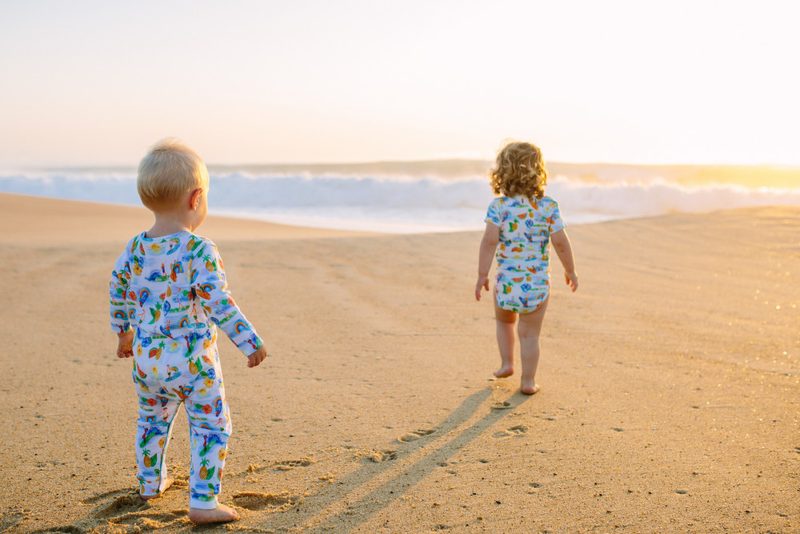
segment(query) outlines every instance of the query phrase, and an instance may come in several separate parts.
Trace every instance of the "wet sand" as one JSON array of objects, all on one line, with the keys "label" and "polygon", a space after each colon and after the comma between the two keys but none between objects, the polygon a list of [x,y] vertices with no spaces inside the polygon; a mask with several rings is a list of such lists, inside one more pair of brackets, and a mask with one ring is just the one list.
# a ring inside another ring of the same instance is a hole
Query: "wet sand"
[{"label": "wet sand", "polygon": [[[800,208],[759,208],[698,215],[678,215],[569,227],[582,284],[576,295],[567,292],[559,264],[553,268],[554,289],[544,328],[538,381],[543,390],[532,398],[519,394],[517,378],[490,380],[498,363],[490,298],[476,304],[473,293],[480,232],[396,236],[307,229],[211,217],[200,231],[218,244],[236,300],[265,339],[271,358],[253,370],[226,338],[220,344],[234,428],[220,501],[238,508],[242,520],[224,528],[257,532],[796,532],[800,530],[800,289]],[[170,472],[179,480],[163,497],[144,504],[136,494],[134,449],[136,404],[129,363],[114,356],[116,341],[107,324],[107,282],[113,262],[132,235],[150,226],[146,210],[0,194],[0,270],[5,303],[0,312],[0,399],[10,417],[10,430],[0,451],[0,530],[82,532],[193,531],[187,517],[188,440],[185,416],[179,414],[169,455]]]}]

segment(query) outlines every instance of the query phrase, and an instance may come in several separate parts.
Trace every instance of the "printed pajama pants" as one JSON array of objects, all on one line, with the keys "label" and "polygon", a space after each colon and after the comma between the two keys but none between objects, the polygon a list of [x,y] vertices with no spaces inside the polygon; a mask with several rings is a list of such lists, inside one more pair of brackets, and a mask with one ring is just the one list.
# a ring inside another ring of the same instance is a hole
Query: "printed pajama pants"
[{"label": "printed pajama pants", "polygon": [[215,332],[207,335],[177,338],[135,337],[133,377],[139,401],[139,415],[135,449],[138,462],[138,477],[141,495],[157,495],[163,491],[167,476],[165,457],[174,418],[182,402],[185,407],[190,429],[191,466],[189,484],[190,506],[194,508],[212,509],[216,507],[227,449],[227,440],[232,430],[228,406],[225,400],[223,382]]}]

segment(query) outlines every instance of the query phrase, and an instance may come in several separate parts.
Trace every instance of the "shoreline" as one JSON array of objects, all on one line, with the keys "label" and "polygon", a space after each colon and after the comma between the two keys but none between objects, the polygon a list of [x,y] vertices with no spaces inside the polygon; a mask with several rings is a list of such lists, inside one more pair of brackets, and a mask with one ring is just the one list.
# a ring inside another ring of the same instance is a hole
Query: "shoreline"
[{"label": "shoreline", "polygon": [[[453,233],[483,232],[483,225],[472,228],[453,227],[444,229],[438,223],[409,229],[409,223],[401,222],[346,219],[322,219],[319,224],[301,225],[295,223],[296,215],[263,216],[256,213],[237,213],[223,209],[219,210],[211,209],[209,213],[210,220],[235,221],[243,239],[274,238],[298,238],[337,237],[361,235],[429,235]],[[141,205],[117,204],[95,201],[76,200],[14,193],[0,192],[0,207],[7,217],[25,210],[24,204],[41,200],[44,206],[56,210],[49,216],[57,218],[81,211],[80,205],[97,206],[104,217],[121,219],[127,222],[139,221],[142,228],[149,226],[152,219],[149,211]],[[776,208],[781,209],[795,209],[799,206],[777,204],[770,206],[753,206],[668,213],[604,217],[597,220],[587,220],[577,217],[578,223],[571,218],[567,219],[568,227],[576,227],[624,221],[649,220],[671,215],[712,215],[718,213]],[[73,208],[55,208],[60,201]],[[216,229],[218,225],[212,221],[211,228]],[[363,229],[370,225],[379,229]],[[480,220],[486,214],[481,211]],[[269,220],[271,218],[285,221]]]}]

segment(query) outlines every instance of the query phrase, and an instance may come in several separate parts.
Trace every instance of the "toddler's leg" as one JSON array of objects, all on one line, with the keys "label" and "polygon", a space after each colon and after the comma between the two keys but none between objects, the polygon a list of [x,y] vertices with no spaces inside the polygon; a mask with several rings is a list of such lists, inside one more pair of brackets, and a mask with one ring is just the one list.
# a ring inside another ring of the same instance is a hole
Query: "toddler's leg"
[{"label": "toddler's leg", "polygon": [[542,302],[536,310],[527,314],[521,314],[518,329],[518,333],[520,340],[521,361],[522,365],[521,388],[522,393],[527,394],[534,394],[538,392],[540,388],[536,383],[535,378],[539,360],[540,350],[540,344],[539,339],[544,317],[549,300],[549,295]]},{"label": "toddler's leg", "polygon": [[193,392],[185,402],[190,428],[191,461],[190,482],[190,511],[189,518],[196,523],[210,523],[236,520],[238,516],[234,510],[218,503],[217,496],[220,492],[222,474],[227,452],[227,441],[231,432],[230,413],[225,399],[222,375],[216,345],[212,344],[201,356],[195,356],[197,365],[190,370],[197,375],[193,383]]},{"label": "toddler's leg", "polygon": [[159,388],[157,393],[143,389],[137,381],[137,391],[139,398],[139,414],[135,447],[138,466],[138,478],[140,485],[140,494],[145,500],[160,495],[172,484],[173,480],[168,477],[165,456],[171,433],[172,425],[180,401],[170,396],[167,391]]},{"label": "toddler's leg", "polygon": [[501,358],[501,367],[494,372],[494,376],[501,378],[511,376],[514,371],[514,350],[515,344],[514,327],[517,317],[517,313],[499,308],[495,299],[496,329],[496,333],[498,346]]}]

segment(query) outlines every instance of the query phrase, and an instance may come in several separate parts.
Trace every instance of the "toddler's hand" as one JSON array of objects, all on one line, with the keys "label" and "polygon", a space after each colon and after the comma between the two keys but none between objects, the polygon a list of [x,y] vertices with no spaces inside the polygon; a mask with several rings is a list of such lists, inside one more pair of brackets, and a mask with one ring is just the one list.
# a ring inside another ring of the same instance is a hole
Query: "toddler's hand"
[{"label": "toddler's hand", "polygon": [[119,341],[118,339],[117,358],[128,358],[133,356],[132,344],[134,336],[133,328],[123,333],[118,334]]},{"label": "toddler's hand", "polygon": [[489,284],[488,275],[484,276],[485,275],[479,275],[477,280],[475,292],[476,300],[481,301],[481,290],[482,288],[489,292]]},{"label": "toddler's hand", "polygon": [[266,347],[262,345],[254,352],[248,356],[248,367],[251,368],[259,365],[267,356],[267,352]]},{"label": "toddler's hand", "polygon": [[574,272],[565,272],[565,276],[566,284],[571,287],[572,292],[575,292],[578,288],[578,275]]}]

